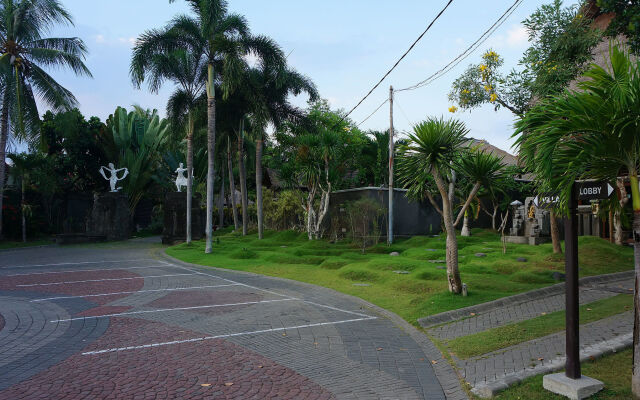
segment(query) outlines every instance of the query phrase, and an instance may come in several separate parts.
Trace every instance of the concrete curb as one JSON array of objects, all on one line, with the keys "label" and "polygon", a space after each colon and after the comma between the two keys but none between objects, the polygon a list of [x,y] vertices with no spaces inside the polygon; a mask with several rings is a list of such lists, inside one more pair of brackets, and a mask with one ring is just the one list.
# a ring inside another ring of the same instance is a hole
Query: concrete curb
[{"label": "concrete curb", "polygon": [[209,269],[235,273],[253,277],[259,277],[316,288],[320,287],[325,290],[330,291],[336,296],[340,296],[360,304],[364,307],[368,308],[388,319],[408,334],[421,348],[425,354],[432,362],[433,369],[445,395],[448,400],[469,400],[466,392],[461,385],[460,377],[429,338],[423,333],[394,313],[366,301],[360,298],[339,292],[329,288],[289,279],[258,274],[250,272],[234,270],[189,263],[180,260],[166,254],[166,249],[158,249],[153,253],[172,262],[180,264],[184,266]]},{"label": "concrete curb", "polygon": [[[478,385],[472,389],[472,393],[482,398],[491,398],[501,391],[532,376],[553,372],[564,369],[566,357],[558,357],[547,363],[522,371],[515,373],[507,374],[491,382]],[[633,334],[629,333],[609,340],[598,343],[580,350],[580,358],[582,362],[592,358],[597,358],[607,354],[614,353],[632,346],[633,342]]]},{"label": "concrete curb", "polygon": [[[548,296],[560,294],[564,293],[565,283],[560,283],[551,286],[519,294],[476,305],[449,311],[442,313],[418,319],[418,323],[424,328],[430,328],[434,326],[457,321],[469,317],[470,313],[478,314],[487,312],[505,306],[514,305]],[[585,286],[595,284],[604,283],[633,278],[635,273],[633,270],[623,272],[587,277],[579,279],[579,286]]]}]

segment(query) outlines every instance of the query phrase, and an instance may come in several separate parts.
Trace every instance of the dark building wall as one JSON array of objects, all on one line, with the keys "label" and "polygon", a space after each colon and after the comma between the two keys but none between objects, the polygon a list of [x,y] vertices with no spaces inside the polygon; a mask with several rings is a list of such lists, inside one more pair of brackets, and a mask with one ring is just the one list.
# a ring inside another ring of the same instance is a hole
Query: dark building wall
[{"label": "dark building wall", "polygon": [[[441,232],[441,217],[428,201],[416,202],[407,198],[405,189],[394,189],[394,237],[437,234]],[[365,187],[332,192],[330,200],[329,214],[327,218],[330,224],[339,224],[338,228],[333,225],[331,229],[339,232],[344,228],[348,234],[348,216],[346,212],[346,204],[367,197],[372,199],[379,203],[382,209],[388,210],[388,188]],[[380,224],[382,236],[386,237],[387,229],[386,216],[381,218]]]}]

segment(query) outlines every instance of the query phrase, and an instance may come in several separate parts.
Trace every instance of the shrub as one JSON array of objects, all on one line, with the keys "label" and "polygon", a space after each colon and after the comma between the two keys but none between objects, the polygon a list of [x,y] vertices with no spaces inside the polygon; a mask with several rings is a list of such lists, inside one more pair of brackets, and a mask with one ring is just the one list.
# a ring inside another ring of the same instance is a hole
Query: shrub
[{"label": "shrub", "polygon": [[368,198],[364,198],[348,203],[346,207],[351,229],[351,238],[354,243],[358,244],[364,254],[367,247],[375,245],[379,242],[381,235],[381,225],[380,221],[385,214],[386,216],[386,210],[377,202]]},{"label": "shrub", "polygon": [[302,195],[300,191],[296,190],[284,190],[276,194],[272,191],[268,189],[263,189],[263,208],[265,228],[276,230],[304,230],[304,219],[303,210],[301,204]]}]

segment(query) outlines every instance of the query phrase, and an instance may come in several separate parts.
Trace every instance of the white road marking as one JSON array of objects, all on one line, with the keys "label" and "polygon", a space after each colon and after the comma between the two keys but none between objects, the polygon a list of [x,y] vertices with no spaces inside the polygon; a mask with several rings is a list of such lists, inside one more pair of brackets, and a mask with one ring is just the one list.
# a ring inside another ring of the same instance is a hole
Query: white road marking
[{"label": "white road marking", "polygon": [[81,283],[93,282],[112,281],[126,280],[141,279],[163,277],[181,276],[190,275],[196,275],[193,273],[189,274],[171,274],[165,275],[143,276],[134,277],[118,278],[109,278],[89,280],[70,281],[62,282],[45,283],[31,284],[24,284],[16,285],[16,287],[25,287],[44,286],[59,285]]},{"label": "white road marking", "polygon": [[313,302],[312,301],[302,300],[303,302],[317,306],[345,313],[351,314],[362,317],[369,317],[371,316],[365,314],[352,311],[350,311],[326,305]]},{"label": "white road marking", "polygon": [[237,286],[237,284],[226,284],[222,285],[201,286],[191,287],[178,288],[156,289],[148,290],[130,291],[118,292],[98,294],[80,295],[72,296],[66,296],[43,298],[31,300],[31,302],[40,302],[42,301],[75,298],[98,297],[115,295],[124,294],[133,294],[151,292],[174,291],[179,291],[200,289],[213,288],[226,287],[233,286]]},{"label": "white road marking", "polygon": [[81,353],[83,355],[95,355],[107,353],[149,348],[187,343],[191,343],[215,339],[232,337],[256,334],[275,332],[286,330],[301,329],[322,326],[356,322],[377,319],[376,317],[366,317],[368,318],[363,318],[344,320],[333,322],[327,322],[294,326],[289,327],[277,328],[228,334],[204,337],[191,339],[179,340],[149,344],[116,348],[85,352]]},{"label": "white road marking", "polygon": [[12,266],[10,265],[6,266],[2,266],[2,268],[18,268],[39,267],[53,266],[70,265],[95,264],[99,264],[103,263],[105,264],[112,263],[131,262],[150,261],[160,262],[167,263],[159,260],[151,259],[132,259],[130,260],[110,260],[96,261],[74,262],[57,263],[49,264],[40,264],[28,265]]},{"label": "white road marking", "polygon": [[146,266],[136,267],[108,268],[106,269],[102,268],[96,269],[72,270],[64,271],[40,272],[30,273],[14,274],[6,275],[2,275],[2,277],[28,276],[33,275],[61,274],[81,272],[97,272],[108,271],[121,270],[140,269],[163,268],[167,268],[174,267],[165,264],[163,265]]},{"label": "white road marking", "polygon": [[185,267],[177,265],[167,262],[166,264],[173,267],[189,271],[198,274],[223,280],[229,282],[237,284],[243,286],[268,293],[282,297],[289,297],[291,296],[281,294],[276,292],[261,288],[250,285],[244,283],[238,282],[225,278],[219,276],[206,273],[200,271]]},{"label": "white road marking", "polygon": [[90,318],[99,318],[117,316],[164,312],[188,310],[209,308],[226,307],[233,306],[257,304],[278,302],[298,300],[300,299],[289,298],[287,299],[267,300],[259,301],[222,304],[199,306],[185,307],[161,309],[137,311],[101,315],[95,316],[77,317],[65,319],[51,320],[50,323],[66,322],[70,321],[79,320]]}]

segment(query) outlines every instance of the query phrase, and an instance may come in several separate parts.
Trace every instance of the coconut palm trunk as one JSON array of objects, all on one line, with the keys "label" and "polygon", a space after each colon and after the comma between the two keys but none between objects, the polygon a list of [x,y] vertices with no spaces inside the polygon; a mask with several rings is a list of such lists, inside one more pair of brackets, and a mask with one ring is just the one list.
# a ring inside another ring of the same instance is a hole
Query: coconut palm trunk
[{"label": "coconut palm trunk", "polygon": [[4,189],[6,169],[6,147],[8,139],[8,119],[7,94],[4,95],[5,100],[2,106],[2,112],[0,115],[0,240],[3,240],[3,234],[2,225],[3,227],[2,210],[4,193]]},{"label": "coconut palm trunk", "polygon": [[220,166],[220,172],[221,178],[220,191],[218,211],[219,228],[224,228],[224,210],[225,200],[224,169],[224,162]]},{"label": "coconut palm trunk", "polygon": [[22,240],[25,244],[27,242],[26,225],[26,211],[25,204],[26,206],[25,199],[25,176],[24,173],[21,179],[21,212],[22,234]]},{"label": "coconut palm trunk", "polygon": [[640,398],[640,190],[638,186],[638,176],[632,173],[629,176],[631,187],[633,213],[634,211],[633,224],[634,254],[635,284],[634,299],[634,314],[633,347],[633,368],[631,384],[634,398]]},{"label": "coconut palm trunk", "polygon": [[235,193],[236,192],[234,178],[233,170],[232,155],[230,147],[230,139],[227,142],[228,147],[227,152],[228,167],[229,175],[230,195],[231,199],[232,211],[234,226],[234,230],[237,230],[239,227],[239,223],[237,207]]},{"label": "coconut palm trunk", "polygon": [[263,139],[261,134],[256,143],[256,200],[257,212],[258,234],[258,238],[261,239],[263,238],[263,205],[262,180],[263,176],[262,165],[262,161]]},{"label": "coconut palm trunk", "polygon": [[207,176],[206,223],[206,242],[205,253],[212,253],[213,220],[213,201],[214,195],[215,159],[215,143],[216,139],[215,126],[215,101],[214,78],[214,66],[211,60],[208,65],[207,98],[207,112],[208,122],[207,137],[208,169]]},{"label": "coconut palm trunk", "polygon": [[552,239],[553,253],[562,254],[562,249],[560,239],[560,234],[555,213],[553,209],[550,212],[550,234]]},{"label": "coconut palm trunk", "polygon": [[186,219],[186,243],[189,244],[192,242],[192,205],[193,189],[192,185],[193,181],[193,137],[194,125],[192,112],[190,110],[188,115],[187,136],[187,192]]},{"label": "coconut palm trunk", "polygon": [[238,140],[238,158],[240,186],[241,194],[242,216],[242,235],[246,236],[248,232],[248,205],[247,190],[246,171],[245,164],[244,141],[244,120],[242,120],[240,126],[240,134]]}]

